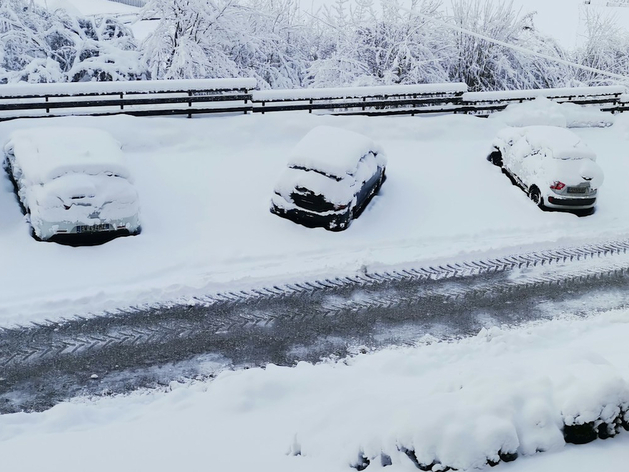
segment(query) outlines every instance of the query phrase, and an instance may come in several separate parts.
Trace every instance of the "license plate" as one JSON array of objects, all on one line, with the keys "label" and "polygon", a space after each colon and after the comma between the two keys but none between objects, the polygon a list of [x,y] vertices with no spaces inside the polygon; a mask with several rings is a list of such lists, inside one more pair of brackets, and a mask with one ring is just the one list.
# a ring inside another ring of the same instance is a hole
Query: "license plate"
[{"label": "license plate", "polygon": [[108,231],[112,228],[110,224],[98,224],[96,225],[83,225],[77,226],[77,233],[90,233],[97,232]]},{"label": "license plate", "polygon": [[583,194],[587,192],[588,188],[586,187],[568,187],[567,192],[567,193],[576,194]]}]

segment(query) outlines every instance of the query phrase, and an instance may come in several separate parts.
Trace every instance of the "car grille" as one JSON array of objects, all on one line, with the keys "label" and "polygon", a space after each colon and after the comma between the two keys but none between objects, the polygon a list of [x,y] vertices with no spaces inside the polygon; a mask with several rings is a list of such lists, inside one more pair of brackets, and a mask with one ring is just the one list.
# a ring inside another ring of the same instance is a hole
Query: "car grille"
[{"label": "car grille", "polygon": [[318,195],[309,190],[305,189],[297,188],[295,192],[291,193],[291,197],[295,205],[304,209],[316,212],[324,212],[334,210],[334,205],[326,200],[323,195]]}]

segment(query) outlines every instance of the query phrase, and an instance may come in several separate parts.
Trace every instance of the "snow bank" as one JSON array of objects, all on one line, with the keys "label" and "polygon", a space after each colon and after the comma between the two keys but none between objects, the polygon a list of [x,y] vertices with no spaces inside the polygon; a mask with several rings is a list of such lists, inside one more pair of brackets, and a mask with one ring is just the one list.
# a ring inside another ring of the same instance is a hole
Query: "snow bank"
[{"label": "snow bank", "polygon": [[[629,394],[626,339],[629,334],[629,311],[620,311],[585,319],[556,320],[515,330],[488,329],[469,339],[448,343],[435,343],[429,336],[413,347],[393,349],[315,365],[303,362],[292,368],[274,366],[219,373],[215,380],[185,385],[173,382],[167,392],[138,392],[126,397],[104,398],[96,401],[76,400],[37,414],[0,415],[0,452],[5,470],[45,470],[83,471],[88,463],[92,472],[127,470],[137,459],[139,468],[152,471],[193,470],[203,467],[230,472],[257,470],[280,472],[346,472],[369,463],[367,470],[380,470],[381,464],[391,464],[390,472],[415,470],[414,463],[425,470],[442,471],[449,467],[466,471],[528,455],[530,470],[539,470],[540,452],[564,450],[567,426],[578,425],[598,436],[613,435],[627,425]],[[560,470],[583,471],[577,462],[563,462]],[[107,380],[108,372],[95,372],[100,382]]]},{"label": "snow bank", "polygon": [[9,156],[16,173],[20,178],[22,186],[42,184],[69,173],[80,173],[94,175],[110,173],[127,179],[131,177],[124,160],[120,145],[109,133],[93,128],[69,128],[53,127],[35,130],[31,129],[18,130],[12,133],[4,149]]},{"label": "snow bank", "polygon": [[384,86],[356,87],[322,88],[275,90],[253,91],[253,100],[256,102],[268,101],[322,99],[353,98],[375,96],[393,96],[397,95],[401,96],[419,94],[462,93],[467,91],[467,85],[463,83],[447,83],[443,84],[427,84]]},{"label": "snow bank", "polygon": [[613,114],[601,111],[597,106],[583,106],[571,103],[561,103],[554,102],[544,97],[539,97],[531,101],[511,104],[503,111],[489,115],[489,118],[499,120],[510,126],[520,126],[543,125],[573,128],[582,127],[607,127],[613,124],[615,118]]}]

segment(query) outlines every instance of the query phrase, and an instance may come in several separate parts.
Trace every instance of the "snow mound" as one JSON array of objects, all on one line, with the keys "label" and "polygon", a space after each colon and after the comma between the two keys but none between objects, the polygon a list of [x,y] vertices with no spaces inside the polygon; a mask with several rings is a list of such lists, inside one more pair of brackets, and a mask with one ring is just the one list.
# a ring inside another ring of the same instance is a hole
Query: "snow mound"
[{"label": "snow mound", "polygon": [[488,118],[499,120],[510,126],[521,126],[542,125],[572,128],[583,127],[604,127],[611,126],[614,122],[614,114],[600,111],[597,107],[582,106],[572,103],[558,103],[543,97],[539,97],[527,102],[511,104],[504,111],[492,114]]},{"label": "snow mound", "polygon": [[347,175],[353,175],[356,171],[360,158],[371,152],[377,157],[378,162],[383,168],[387,163],[381,148],[369,138],[359,133],[331,126],[318,126],[313,129],[296,145],[291,154],[288,163],[288,167],[311,169],[336,178],[341,179]]},{"label": "snow mound", "polygon": [[[275,366],[221,372],[211,381],[181,385],[174,381],[165,392],[137,392],[127,396],[65,402],[39,414],[0,415],[0,453],[6,470],[84,470],[84,465],[98,455],[93,471],[125,470],[129,457],[142,457],[144,470],[194,470],[200,464],[209,464],[213,470],[237,471],[264,470],[282,472],[349,471],[353,469],[380,470],[383,465],[391,465],[391,470],[471,470],[547,451],[560,451],[566,443],[608,437],[628,428],[629,381],[626,341],[629,331],[629,311],[598,314],[588,319],[565,319],[531,325],[516,330],[484,329],[476,337],[452,342],[436,342],[428,337],[416,346],[390,349],[317,364],[302,362],[292,367]],[[564,463],[557,470],[584,470]],[[112,374],[98,371],[100,383]],[[105,450],[119,450],[120,454],[98,454]],[[531,461],[529,470],[540,470]],[[77,459],[68,462],[69,453]],[[169,454],[154,454],[165,449]]]}]

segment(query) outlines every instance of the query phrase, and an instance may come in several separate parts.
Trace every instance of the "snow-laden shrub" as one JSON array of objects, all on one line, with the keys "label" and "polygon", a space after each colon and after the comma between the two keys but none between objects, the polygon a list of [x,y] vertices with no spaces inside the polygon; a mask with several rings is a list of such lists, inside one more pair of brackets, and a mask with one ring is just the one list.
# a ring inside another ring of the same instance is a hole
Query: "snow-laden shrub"
[{"label": "snow-laden shrub", "polygon": [[105,81],[144,78],[144,71],[139,64],[139,55],[130,30],[113,18],[101,17],[86,18],[78,17],[64,10],[50,11],[23,0],[5,0],[0,3],[0,83],[25,81],[35,83],[50,82]]}]

